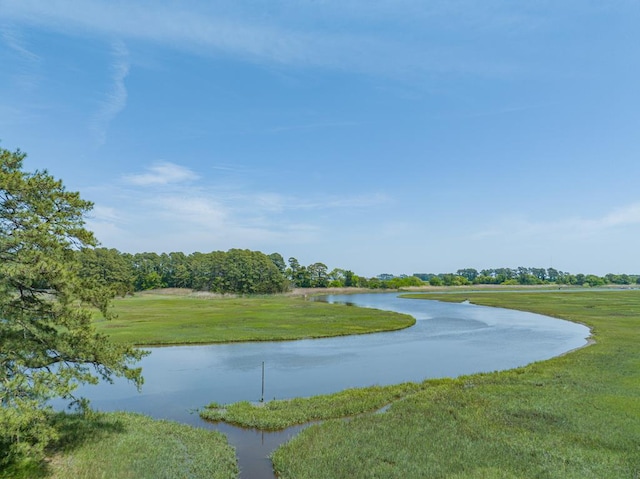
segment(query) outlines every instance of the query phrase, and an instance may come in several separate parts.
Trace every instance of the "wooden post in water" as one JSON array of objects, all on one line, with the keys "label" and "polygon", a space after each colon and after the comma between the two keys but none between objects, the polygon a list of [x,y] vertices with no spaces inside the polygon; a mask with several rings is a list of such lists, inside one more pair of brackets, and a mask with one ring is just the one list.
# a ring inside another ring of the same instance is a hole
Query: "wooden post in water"
[{"label": "wooden post in water", "polygon": [[264,402],[264,396],[265,378],[265,364],[263,360],[262,365],[262,391],[261,398],[260,402]]}]

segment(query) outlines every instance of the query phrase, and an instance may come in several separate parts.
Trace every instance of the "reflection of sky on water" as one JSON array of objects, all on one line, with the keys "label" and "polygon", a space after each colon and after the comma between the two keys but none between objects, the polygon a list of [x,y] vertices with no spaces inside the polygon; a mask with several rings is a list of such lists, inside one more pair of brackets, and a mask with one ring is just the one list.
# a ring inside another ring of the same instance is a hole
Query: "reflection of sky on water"
[{"label": "reflection of sky on water", "polygon": [[265,361],[265,399],[305,396],[335,392],[346,388],[388,384],[506,369],[549,358],[585,344],[590,331],[584,326],[534,314],[472,305],[401,299],[392,294],[363,294],[328,298],[332,302],[346,301],[362,306],[411,314],[418,320],[415,326],[402,331],[314,340],[152,348],[152,354],[141,361],[145,382],[141,394],[125,381],[82,388],[82,393],[91,399],[95,408],[106,410],[124,409],[138,411],[157,417],[193,422],[189,411],[214,401],[224,403],[242,400],[256,401],[260,399],[262,362]]}]

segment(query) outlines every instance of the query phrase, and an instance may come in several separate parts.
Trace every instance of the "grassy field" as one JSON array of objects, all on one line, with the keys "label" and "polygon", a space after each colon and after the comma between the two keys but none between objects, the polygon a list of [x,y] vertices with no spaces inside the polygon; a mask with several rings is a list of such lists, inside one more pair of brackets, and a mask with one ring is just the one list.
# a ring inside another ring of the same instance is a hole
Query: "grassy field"
[{"label": "grassy field", "polygon": [[[280,479],[325,478],[445,478],[449,479],[564,478],[640,478],[640,291],[591,292],[452,293],[417,295],[421,298],[460,301],[532,311],[584,323],[592,328],[596,344],[563,356],[505,372],[345,391],[334,395],[266,403],[258,408],[247,403],[207,408],[211,418],[270,429],[321,419],[325,423],[311,426],[272,455]],[[88,420],[72,415],[59,416],[62,435],[45,468],[22,468],[0,471],[0,478],[153,478],[192,477],[233,478],[238,473],[233,450],[218,433],[133,414],[92,414]],[[304,309],[306,304],[329,307],[340,331],[348,326],[334,306],[291,298],[206,299],[149,295],[115,302],[120,318],[111,323],[99,322],[101,328],[122,323],[121,327],[106,328],[115,331],[131,328],[135,335],[113,336],[120,341],[133,337],[141,344],[155,343],[142,335],[165,317],[166,337],[180,343],[203,342],[227,320],[228,338],[259,339],[246,326],[249,321],[279,321],[285,308],[299,311],[275,327],[264,326],[278,339],[277,331],[296,337],[309,337],[308,318],[316,318],[313,328],[322,329],[322,310]],[[372,311],[346,307],[347,319],[363,313],[353,321],[370,325]],[[387,324],[397,316],[374,311]],[[193,331],[187,325],[191,317],[203,323]],[[231,321],[237,311],[245,311],[245,321]],[[390,403],[385,412],[371,413]],[[410,324],[414,321],[401,316],[400,321]],[[189,334],[180,335],[180,324]]]},{"label": "grassy field", "polygon": [[[95,322],[97,329],[110,335],[113,341],[142,345],[193,344],[239,341],[281,340],[368,333],[405,328],[415,323],[414,317],[395,313],[308,301],[303,297],[274,296],[254,297],[222,297],[194,296],[185,291],[139,295],[115,300],[112,307],[118,318],[107,321],[96,315]],[[236,478],[235,452],[227,444],[224,437],[216,433],[165,421],[156,421],[136,414],[95,414],[89,418],[71,415],[59,415],[57,421],[62,434],[45,468],[40,464],[14,464],[7,470],[0,470],[0,479],[63,478],[172,478],[176,477],[205,478]]]},{"label": "grassy field", "polygon": [[8,470],[0,471],[0,479],[107,479],[163,479],[186,478],[233,479],[237,477],[238,471],[234,449],[228,445],[226,438],[220,433],[192,427],[168,421],[157,421],[141,415],[129,413],[92,413],[88,416],[59,414],[56,418],[61,434],[59,440],[51,452],[47,463],[43,465],[17,465]]},{"label": "grassy field", "polygon": [[98,330],[108,334],[116,342],[140,345],[193,344],[245,341],[284,340],[359,334],[400,329],[413,325],[415,321],[412,317],[395,313],[306,300],[301,297],[273,296],[224,298],[203,298],[185,295],[142,294],[113,301],[113,310],[118,317],[110,321],[95,319]]},{"label": "grassy field", "polygon": [[[459,301],[466,299],[478,304],[531,311],[583,323],[592,328],[595,344],[563,356],[505,372],[467,376],[456,379],[427,381],[415,392],[410,391],[383,413],[358,415],[348,421],[333,419],[310,427],[273,454],[274,467],[282,479],[325,478],[445,478],[450,479],[563,478],[618,478],[639,479],[640,472],[640,290],[571,293],[501,293],[419,295],[428,299]],[[313,400],[321,407],[332,399],[329,395],[307,400],[303,407],[292,406],[289,421],[298,422],[315,418]],[[254,408],[248,413],[242,405],[238,416],[274,415],[268,408]],[[287,423],[286,404],[278,406],[278,422]],[[359,398],[363,405],[368,399]]]},{"label": "grassy field", "polygon": [[299,424],[328,419],[348,417],[379,410],[387,405],[421,389],[423,386],[413,383],[404,383],[392,386],[373,386],[365,388],[348,389],[334,394],[316,396],[312,398],[296,398],[289,400],[274,400],[258,405],[245,401],[224,405],[213,403],[200,410],[200,417],[210,421],[223,421],[240,426],[265,430],[278,430]]}]

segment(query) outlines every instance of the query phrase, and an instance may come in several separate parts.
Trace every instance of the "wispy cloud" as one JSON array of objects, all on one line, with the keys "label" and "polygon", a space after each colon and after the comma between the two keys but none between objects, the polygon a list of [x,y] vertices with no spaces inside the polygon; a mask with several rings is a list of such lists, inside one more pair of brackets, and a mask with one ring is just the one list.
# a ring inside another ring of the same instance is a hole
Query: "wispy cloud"
[{"label": "wispy cloud", "polygon": [[41,61],[41,57],[29,49],[26,42],[19,30],[6,26],[0,26],[0,38],[5,45],[16,54],[17,63],[12,70],[14,83],[21,89],[27,91],[36,89],[41,81],[41,75],[39,71]]},{"label": "wispy cloud", "polygon": [[96,136],[97,141],[99,145],[103,145],[106,140],[107,132],[109,125],[126,106],[127,98],[127,90],[125,84],[125,80],[129,72],[129,53],[124,43],[120,41],[113,42],[112,51],[113,60],[111,66],[111,87],[102,103],[100,108],[92,120],[90,127]]},{"label": "wispy cloud", "polygon": [[114,222],[120,220],[120,216],[115,208],[100,205],[96,205],[88,216],[91,221],[98,222]]},{"label": "wispy cloud", "polygon": [[[274,6],[262,7],[252,2],[189,2],[188,6],[173,2],[135,2],[92,0],[0,0],[0,15],[15,21],[82,35],[90,34],[127,40],[144,40],[205,55],[229,55],[256,62],[335,68],[355,71],[383,73],[387,75],[403,75],[418,71],[441,72],[455,71],[502,75],[514,68],[495,58],[470,56],[451,44],[424,42],[424,29],[442,29],[446,24],[465,22],[485,11],[467,2],[453,9],[444,1],[427,6],[423,2],[412,0],[400,2],[350,2],[345,6],[338,2],[276,2]],[[502,17],[500,8],[492,8],[489,18]],[[511,25],[514,21],[511,15],[504,23]],[[494,21],[497,29],[505,28],[500,22]],[[479,21],[471,25],[487,25]]]},{"label": "wispy cloud", "polygon": [[323,122],[303,124],[295,125],[281,126],[273,127],[267,130],[268,133],[278,133],[299,130],[312,130],[321,129],[338,128],[358,126],[358,122],[348,121],[344,121],[340,122]]},{"label": "wispy cloud", "polygon": [[30,62],[39,62],[41,59],[39,55],[29,50],[25,44],[23,39],[19,32],[6,26],[2,26],[0,29],[0,36],[5,44],[10,48],[17,53],[24,59]]},{"label": "wispy cloud", "polygon": [[392,200],[384,194],[353,194],[342,196],[304,197],[237,185],[233,186],[207,181],[188,168],[169,162],[159,162],[138,173],[124,176],[120,184],[106,189],[95,189],[98,205],[88,223],[100,241],[126,251],[146,250],[167,251],[177,250],[190,251],[206,251],[236,247],[279,249],[288,244],[310,244],[321,240],[326,234],[326,223],[345,212],[366,211]]},{"label": "wispy cloud", "polygon": [[147,173],[128,175],[123,178],[128,183],[140,186],[149,186],[166,185],[172,183],[180,183],[195,180],[200,177],[191,170],[185,167],[169,162],[159,162],[148,168]]},{"label": "wispy cloud", "polygon": [[564,218],[551,221],[532,221],[522,217],[504,220],[500,223],[492,226],[485,230],[475,233],[474,238],[479,239],[495,237],[519,237],[531,239],[540,238],[554,238],[565,240],[575,241],[587,238],[604,235],[616,228],[622,228],[640,225],[640,203],[633,203],[613,210],[606,214],[596,218],[572,217]]},{"label": "wispy cloud", "polygon": [[308,196],[302,197],[271,192],[240,192],[231,196],[235,211],[244,211],[256,214],[276,214],[288,212],[294,213],[299,212],[306,214],[310,211],[345,210],[364,210],[392,203],[393,199],[389,196],[381,193],[344,195],[345,196],[327,195],[310,197]]},{"label": "wispy cloud", "polygon": [[636,203],[615,210],[605,216],[598,221],[596,221],[596,226],[603,228],[640,224],[640,203]]},{"label": "wispy cloud", "polygon": [[97,0],[51,0],[47,2],[24,0],[0,0],[0,4],[5,16],[15,20],[62,30],[72,30],[79,34],[88,32],[122,38],[141,39],[167,44],[181,48],[195,49],[240,54],[282,61],[304,58],[307,54],[304,47],[309,41],[305,34],[286,33],[277,27],[235,18],[227,13],[215,12],[193,3],[188,11],[185,7],[164,3],[142,4],[132,4],[128,2],[108,2]]},{"label": "wispy cloud", "polygon": [[175,222],[186,223],[203,226],[207,229],[215,230],[219,229],[228,218],[228,211],[223,205],[211,198],[200,196],[166,196],[153,201],[157,206],[160,214]]}]

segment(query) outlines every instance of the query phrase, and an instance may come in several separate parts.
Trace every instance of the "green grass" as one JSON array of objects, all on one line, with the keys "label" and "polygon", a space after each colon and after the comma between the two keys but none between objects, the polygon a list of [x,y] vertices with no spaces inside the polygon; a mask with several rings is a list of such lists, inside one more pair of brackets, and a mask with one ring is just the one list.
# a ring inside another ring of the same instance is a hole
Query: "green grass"
[{"label": "green grass", "polygon": [[296,297],[272,296],[229,298],[202,298],[187,296],[149,295],[140,295],[113,301],[113,310],[118,317],[109,321],[97,319],[95,323],[98,330],[108,334],[114,342],[141,345],[195,344],[247,341],[288,340],[359,334],[400,329],[410,326],[415,322],[414,318],[397,313],[311,301]]},{"label": "green grass", "polygon": [[394,403],[385,413],[360,415],[348,421],[334,419],[308,428],[273,454],[273,461],[280,478],[419,478],[476,479],[537,478],[546,479],[623,478],[636,479],[640,478],[640,291],[570,293],[501,293],[420,295],[427,298],[454,301],[468,299],[475,303],[530,311],[581,322],[592,328],[596,344],[557,358],[504,372],[468,376],[450,380],[426,381],[419,390]]},{"label": "green grass", "polygon": [[[554,359],[508,371],[393,386],[349,390],[333,395],[266,403],[259,407],[246,403],[207,408],[213,418],[269,429],[316,420],[326,421],[308,428],[273,454],[274,465],[281,479],[364,478],[506,479],[517,478],[563,479],[640,478],[640,291],[581,292],[461,293],[418,295],[422,298],[455,301],[470,299],[473,303],[532,311],[583,323],[591,327],[597,344]],[[166,421],[155,421],[137,414],[92,414],[87,417],[61,414],[58,419],[62,435],[45,467],[18,467],[0,472],[0,479],[46,478],[57,479],[201,477],[232,478],[238,474],[234,453],[220,434]],[[281,317],[276,311],[308,304],[335,307],[291,298],[196,299],[188,297],[144,296],[115,302],[121,317],[112,323],[99,322],[100,327],[124,323],[118,330],[129,328],[128,322],[140,322],[144,333],[165,317],[168,337],[180,343],[211,342],[211,336],[198,335],[188,342],[174,328],[196,320],[205,322],[199,333],[218,331],[226,315],[210,313],[216,306],[229,312],[250,311],[244,318]],[[300,336],[308,333],[306,320],[314,316],[303,308],[283,323]],[[363,311],[362,322],[368,324],[372,311],[344,307],[348,316]],[[141,344],[150,344],[134,325],[134,334],[116,339],[125,342],[136,336]],[[243,329],[245,324],[228,317],[227,329]],[[323,309],[314,328],[321,326],[330,310]],[[260,339],[246,330],[230,336]],[[391,402],[391,407],[383,413],[370,413]],[[383,323],[396,315],[373,311],[383,316]],[[338,325],[344,329],[346,321],[338,319]]]},{"label": "green grass", "polygon": [[349,389],[334,394],[318,396],[311,398],[296,398],[288,400],[275,400],[259,404],[243,401],[227,405],[211,404],[200,411],[200,416],[206,420],[215,421],[223,421],[245,427],[255,428],[263,430],[279,430],[295,425],[309,422],[357,415],[378,410],[399,399],[419,390],[420,386],[413,383],[404,383],[388,387],[373,386],[366,388]]},{"label": "green grass", "polygon": [[105,478],[124,479],[171,479],[178,478],[201,479],[236,479],[238,472],[234,449],[228,445],[225,437],[220,433],[192,427],[168,421],[157,421],[142,415],[130,413],[91,413],[87,415],[59,414],[54,418],[62,435],[50,452],[49,460],[43,465],[15,465],[9,470],[0,472],[0,479],[101,479]]}]

